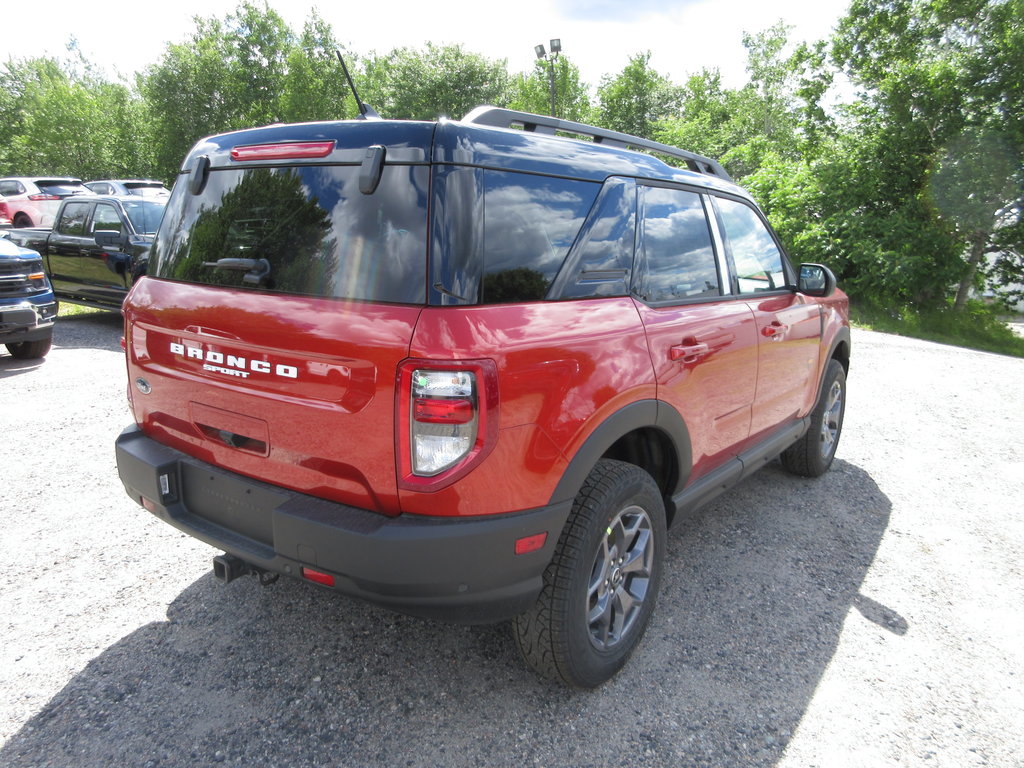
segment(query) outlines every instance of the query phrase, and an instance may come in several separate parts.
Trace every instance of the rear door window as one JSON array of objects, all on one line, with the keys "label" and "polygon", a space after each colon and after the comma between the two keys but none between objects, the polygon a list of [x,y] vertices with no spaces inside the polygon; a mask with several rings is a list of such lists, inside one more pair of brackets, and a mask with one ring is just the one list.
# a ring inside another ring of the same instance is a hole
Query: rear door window
[{"label": "rear door window", "polygon": [[428,170],[426,166],[385,166],[377,191],[367,196],[359,190],[359,166],[312,166],[212,169],[204,191],[198,196],[187,192],[187,176],[178,180],[153,250],[151,274],[169,279],[220,286],[314,296],[401,303],[423,303],[425,294]]},{"label": "rear door window", "polygon": [[698,193],[682,189],[661,187],[641,187],[642,213],[641,249],[642,265],[635,282],[634,292],[647,303],[669,303],[721,295],[720,281],[711,232],[702,199]]},{"label": "rear door window", "polygon": [[76,236],[84,236],[86,233],[86,223],[91,203],[68,203],[64,207],[56,230],[62,234]]}]

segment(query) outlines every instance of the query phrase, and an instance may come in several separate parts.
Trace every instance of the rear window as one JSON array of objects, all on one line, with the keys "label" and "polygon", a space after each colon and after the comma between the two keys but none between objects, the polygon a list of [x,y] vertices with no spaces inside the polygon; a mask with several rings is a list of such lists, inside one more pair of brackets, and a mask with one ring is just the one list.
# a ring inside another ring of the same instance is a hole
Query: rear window
[{"label": "rear window", "polygon": [[368,196],[359,192],[359,166],[311,166],[212,170],[204,190],[198,196],[187,192],[187,176],[180,179],[170,200],[152,253],[150,274],[164,278],[211,285],[303,295],[399,303],[424,303],[425,297],[426,234],[429,169],[425,166],[386,166],[377,190]]},{"label": "rear window", "polygon": [[53,195],[64,196],[87,193],[90,191],[81,183],[66,181],[37,181],[36,185],[42,193]]},{"label": "rear window", "polygon": [[163,200],[158,201],[142,200],[138,201],[123,201],[123,207],[136,232],[140,234],[153,234],[157,232],[166,204]]},{"label": "rear window", "polygon": [[128,194],[142,197],[157,198],[169,194],[160,182],[147,183],[129,182],[124,185]]}]

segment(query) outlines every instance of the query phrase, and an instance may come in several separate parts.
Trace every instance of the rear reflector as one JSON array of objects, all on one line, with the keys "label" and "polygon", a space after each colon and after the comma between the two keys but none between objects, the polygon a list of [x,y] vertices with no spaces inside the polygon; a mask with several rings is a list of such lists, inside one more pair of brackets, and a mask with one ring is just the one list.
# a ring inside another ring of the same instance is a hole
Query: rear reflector
[{"label": "rear reflector", "polygon": [[313,582],[323,585],[331,587],[335,586],[335,580],[333,575],[317,571],[306,567],[301,567],[301,573],[302,577]]},{"label": "rear reflector", "polygon": [[236,161],[248,161],[278,159],[322,158],[328,156],[334,149],[336,142],[332,141],[300,142],[239,146],[231,149],[231,158]]},{"label": "rear reflector", "polygon": [[547,536],[547,532],[521,538],[515,541],[515,554],[520,555],[525,554],[539,550],[543,548],[546,542]]}]

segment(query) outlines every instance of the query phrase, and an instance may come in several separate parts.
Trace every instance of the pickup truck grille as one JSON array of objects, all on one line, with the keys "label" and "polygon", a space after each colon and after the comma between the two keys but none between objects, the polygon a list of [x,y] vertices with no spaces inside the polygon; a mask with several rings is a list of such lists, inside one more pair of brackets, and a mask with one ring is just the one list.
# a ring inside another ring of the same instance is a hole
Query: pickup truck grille
[{"label": "pickup truck grille", "polygon": [[45,292],[48,288],[46,280],[38,277],[33,279],[29,276],[42,274],[43,270],[41,261],[29,262],[20,261],[16,263],[6,263],[0,262],[0,298],[30,296]]}]

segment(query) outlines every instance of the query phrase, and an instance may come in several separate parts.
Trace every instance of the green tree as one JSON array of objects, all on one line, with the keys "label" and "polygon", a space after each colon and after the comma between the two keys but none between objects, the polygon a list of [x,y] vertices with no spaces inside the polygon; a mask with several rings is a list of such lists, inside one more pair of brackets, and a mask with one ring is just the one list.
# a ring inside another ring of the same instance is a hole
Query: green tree
[{"label": "green tree", "polygon": [[[284,80],[279,109],[283,122],[296,122],[352,118],[358,114],[358,110],[338,60],[336,52],[342,48],[335,39],[330,26],[314,12],[305,23],[302,35],[287,57],[287,72]],[[356,62],[346,59],[346,64],[351,68]]]},{"label": "green tree", "polygon": [[153,172],[151,145],[140,97],[126,85],[105,81],[79,56],[63,62],[48,58],[10,61],[0,69],[0,173],[15,175],[64,175],[88,178],[149,174]]},{"label": "green tree", "polygon": [[[555,105],[555,117],[580,122],[589,119],[591,107],[588,87],[580,79],[579,70],[569,57],[560,54],[554,65]],[[546,61],[536,60],[531,72],[517,74],[512,79],[509,107],[516,110],[546,115],[551,113],[551,64]]]},{"label": "green tree", "polygon": [[[863,106],[851,114],[861,128],[871,128],[871,140],[851,163],[853,178],[872,177],[875,209],[888,214],[913,212],[915,227],[904,232],[909,253],[901,267],[918,290],[897,292],[897,298],[936,303],[946,300],[949,284],[955,284],[955,306],[962,307],[977,278],[985,252],[1021,246],[1007,241],[1006,234],[1019,230],[1022,175],[1021,115],[1010,110],[1021,105],[1020,87],[1024,79],[1024,47],[1019,29],[1024,0],[854,0],[835,37],[832,55],[862,90]],[[887,240],[894,219],[881,218],[870,236],[876,242]]]},{"label": "green tree", "polygon": [[225,18],[196,19],[196,30],[187,42],[168,45],[161,60],[147,71],[142,78],[142,90],[149,104],[158,149],[157,161],[165,176],[173,176],[190,148],[201,136],[279,121],[288,58],[293,46],[292,34],[279,15],[264,4],[262,8],[246,2]]},{"label": "green tree", "polygon": [[382,116],[393,119],[433,120],[441,116],[460,118],[475,107],[484,104],[505,105],[508,99],[509,79],[505,60],[492,61],[478,54],[467,52],[459,45],[438,45],[428,42],[423,50],[398,48],[383,56],[370,56],[366,62],[366,94],[362,97],[375,107]]},{"label": "green tree", "polygon": [[614,76],[604,76],[598,90],[598,101],[595,111],[597,122],[606,128],[645,138],[653,138],[657,121],[678,113],[682,104],[683,90],[649,67],[650,51],[634,55],[621,73]]}]

